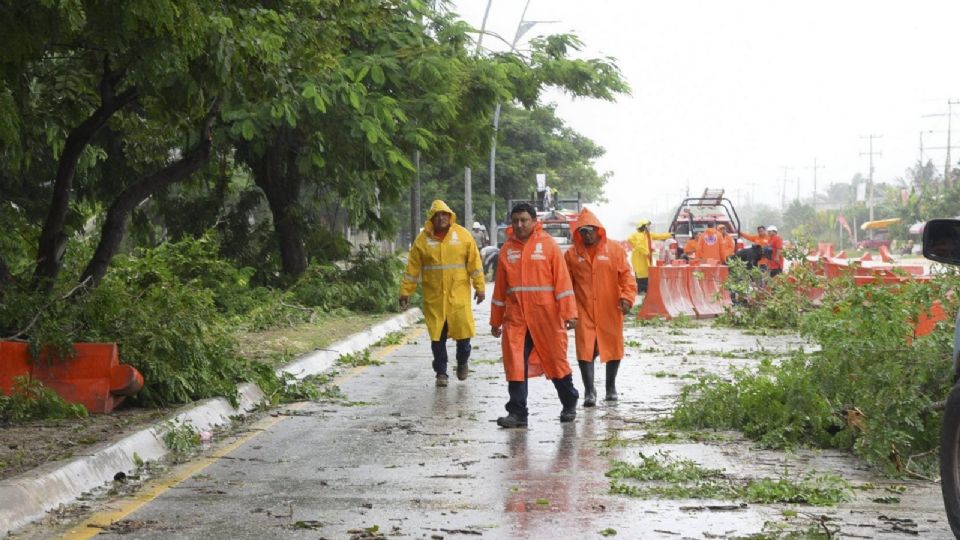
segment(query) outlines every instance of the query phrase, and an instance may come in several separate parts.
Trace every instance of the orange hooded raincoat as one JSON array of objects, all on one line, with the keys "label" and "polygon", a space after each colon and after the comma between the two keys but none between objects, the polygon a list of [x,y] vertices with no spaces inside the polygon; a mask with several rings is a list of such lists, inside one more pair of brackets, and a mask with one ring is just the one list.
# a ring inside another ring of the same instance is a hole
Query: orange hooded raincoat
[{"label": "orange hooded raincoat", "polygon": [[724,260],[724,251],[723,242],[717,230],[711,227],[702,232],[696,239],[696,248],[695,253],[696,257],[702,261],[709,259],[715,260],[722,264]]},{"label": "orange hooded raincoat", "polygon": [[583,361],[592,361],[595,349],[599,349],[600,362],[623,359],[624,353],[623,322],[624,316],[619,307],[619,300],[624,299],[633,305],[637,292],[636,283],[624,250],[618,242],[608,242],[605,229],[595,215],[589,209],[583,209],[574,228],[575,231],[583,226],[597,227],[597,243],[590,248],[585,245],[579,233],[574,232],[574,247],[566,252],[564,256],[572,280],[579,315],[577,327],[575,331],[577,359]]},{"label": "orange hooded raincoat", "polygon": [[534,377],[545,373],[548,379],[560,379],[572,373],[567,357],[567,332],[563,321],[577,318],[577,309],[571,282],[560,248],[549,234],[543,231],[541,224],[537,222],[529,238],[524,243],[513,236],[512,229],[508,229],[508,238],[500,251],[491,308],[490,323],[492,327],[502,326],[502,352],[507,381],[524,381],[524,344],[526,332],[530,333],[534,346],[529,358],[527,377]]}]

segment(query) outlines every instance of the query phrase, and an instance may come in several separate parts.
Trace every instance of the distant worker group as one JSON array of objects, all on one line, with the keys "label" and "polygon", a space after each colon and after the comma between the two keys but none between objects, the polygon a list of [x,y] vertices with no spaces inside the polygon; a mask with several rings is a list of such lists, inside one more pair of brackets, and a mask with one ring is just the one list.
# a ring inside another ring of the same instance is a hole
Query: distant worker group
[{"label": "distant worker group", "polygon": [[[554,384],[561,407],[559,422],[575,421],[579,397],[568,358],[568,330],[574,330],[577,363],[584,389],[583,407],[596,407],[595,363],[598,357],[606,372],[604,401],[615,402],[620,398],[615,384],[624,352],[623,324],[639,293],[647,292],[650,266],[653,261],[653,240],[670,240],[671,233],[651,233],[649,221],[641,220],[627,241],[632,250],[629,258],[620,243],[609,240],[601,221],[588,209],[581,209],[573,226],[573,246],[565,252],[542,227],[535,208],[527,202],[512,207],[507,237],[499,253],[489,322],[492,336],[500,339],[507,390],[506,415],[496,419],[502,428],[519,428],[528,426],[528,378],[544,375]],[[491,240],[478,222],[469,230],[457,224],[457,216],[443,200],[433,201],[423,229],[412,244],[398,302],[404,310],[420,285],[424,317],[430,338],[437,387],[448,386],[446,340],[456,340],[457,379],[468,379],[471,342],[475,329],[470,294],[472,286],[477,304],[485,299],[485,279],[478,248]],[[683,249],[688,256],[722,262],[734,254],[735,240],[721,223],[692,238]],[[766,250],[762,262],[772,276],[782,272],[782,241],[775,226],[759,227],[756,235],[740,235]]]}]

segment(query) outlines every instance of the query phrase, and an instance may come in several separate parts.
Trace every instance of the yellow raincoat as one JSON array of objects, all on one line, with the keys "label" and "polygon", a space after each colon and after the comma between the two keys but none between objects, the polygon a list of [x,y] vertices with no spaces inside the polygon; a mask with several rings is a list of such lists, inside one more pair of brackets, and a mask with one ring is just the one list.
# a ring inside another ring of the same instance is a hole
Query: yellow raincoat
[{"label": "yellow raincoat", "polygon": [[[673,236],[669,233],[654,233],[644,232],[637,230],[628,237],[628,243],[632,246],[631,263],[637,278],[647,278],[649,265],[652,259],[652,240],[667,240]],[[649,220],[640,220],[637,225],[638,229],[644,225],[650,226]]]},{"label": "yellow raincoat", "polygon": [[[455,340],[469,338],[476,335],[471,303],[470,281],[475,291],[485,291],[485,282],[481,259],[474,239],[470,231],[456,223],[456,215],[442,200],[435,200],[431,205],[423,231],[419,234],[410,250],[406,271],[401,284],[400,296],[410,296],[415,292],[418,282],[422,283],[423,311],[431,341],[438,341],[445,321],[448,325],[448,337]],[[451,213],[451,226],[442,240],[435,237],[431,218],[438,212]]]}]

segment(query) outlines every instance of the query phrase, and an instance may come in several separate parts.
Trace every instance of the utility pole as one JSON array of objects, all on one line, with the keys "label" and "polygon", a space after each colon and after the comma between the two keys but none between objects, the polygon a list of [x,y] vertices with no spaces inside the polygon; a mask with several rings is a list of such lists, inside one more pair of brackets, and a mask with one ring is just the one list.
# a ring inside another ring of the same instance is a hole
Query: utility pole
[{"label": "utility pole", "polygon": [[960,104],[960,100],[948,99],[947,103],[948,105],[948,124],[947,135],[946,154],[944,178],[944,185],[945,189],[950,189],[952,185],[952,168],[950,151],[951,143],[952,105],[956,104]]},{"label": "utility pole", "polygon": [[785,211],[786,207],[785,200],[786,202],[786,188],[788,180],[788,172],[793,168],[789,166],[780,166],[783,170],[784,175],[783,180],[781,191],[781,212]]},{"label": "utility pole", "polygon": [[865,155],[869,155],[869,171],[867,195],[867,202],[869,210],[869,220],[874,221],[874,182],[873,178],[874,172],[873,156],[876,155],[880,156],[883,154],[879,152],[874,152],[873,147],[873,143],[874,139],[882,138],[882,135],[871,134],[867,136],[861,136],[861,139],[869,139],[869,152],[865,153],[860,153],[861,156]]},{"label": "utility pole", "polygon": [[817,173],[818,169],[826,168],[822,165],[818,165],[816,156],[813,161],[813,166],[807,168],[812,168],[813,172],[813,180],[812,203],[813,207],[816,212],[817,206]]},{"label": "utility pole", "polygon": [[472,209],[472,199],[471,195],[472,183],[472,173],[471,169],[468,165],[464,170],[464,184],[465,188],[464,211],[464,226],[472,229],[473,218]]},{"label": "utility pole", "polygon": [[420,150],[414,151],[415,177],[415,182],[411,189],[410,199],[410,205],[411,209],[410,220],[411,233],[410,242],[411,247],[418,234],[418,228],[421,217],[421,195],[420,190],[421,186],[420,167]]}]

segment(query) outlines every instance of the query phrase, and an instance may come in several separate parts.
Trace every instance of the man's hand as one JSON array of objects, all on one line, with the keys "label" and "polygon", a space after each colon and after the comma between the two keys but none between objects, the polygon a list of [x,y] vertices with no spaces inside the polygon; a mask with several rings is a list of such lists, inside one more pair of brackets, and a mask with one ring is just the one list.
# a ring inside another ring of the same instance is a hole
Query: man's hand
[{"label": "man's hand", "polygon": [[474,297],[476,299],[476,303],[478,304],[482,303],[485,298],[485,292],[483,291],[476,291]]},{"label": "man's hand", "polygon": [[400,296],[399,299],[399,306],[401,310],[405,310],[408,306],[409,301],[409,297],[407,296]]},{"label": "man's hand", "polygon": [[620,309],[624,315],[628,314],[632,306],[631,305],[626,299],[621,298],[620,300],[619,298],[619,305]]},{"label": "man's hand", "polygon": [[576,328],[578,320],[575,318],[565,321],[565,326],[568,330]]},{"label": "man's hand", "polygon": [[500,326],[491,326],[491,334],[496,338],[500,338],[502,334],[502,327]]}]

